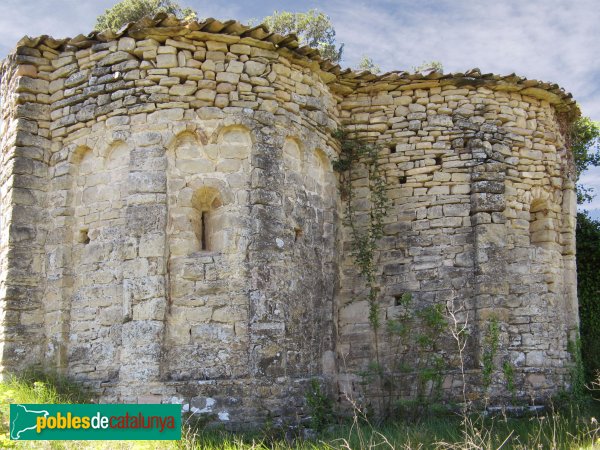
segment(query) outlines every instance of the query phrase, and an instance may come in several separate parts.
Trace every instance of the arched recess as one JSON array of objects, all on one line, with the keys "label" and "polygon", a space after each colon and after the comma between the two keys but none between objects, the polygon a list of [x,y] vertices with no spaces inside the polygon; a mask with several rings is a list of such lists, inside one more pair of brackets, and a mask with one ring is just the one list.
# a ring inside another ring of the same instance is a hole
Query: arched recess
[{"label": "arched recess", "polygon": [[[45,349],[45,358],[62,371],[68,367],[70,348],[71,314],[74,286],[78,281],[78,271],[76,253],[80,252],[78,245],[87,241],[87,229],[82,226],[81,216],[83,212],[81,204],[82,192],[86,176],[92,173],[97,164],[92,149],[87,146],[71,144],[54,154],[54,161],[51,160],[52,174],[48,190],[52,199],[52,209],[49,215],[51,221],[49,225],[50,233],[60,237],[47,240],[45,247],[47,279],[44,292],[45,304],[45,334],[46,338]],[[82,229],[84,235],[79,235]]]},{"label": "arched recess", "polygon": [[533,250],[540,248],[554,250],[554,244],[558,244],[560,239],[560,231],[562,194],[559,192],[554,192],[542,186],[535,186],[529,190],[520,192],[516,200],[521,207],[528,215],[524,216],[524,219],[528,220],[528,225],[526,231],[528,235],[530,248]]},{"label": "arched recess", "polygon": [[557,192],[552,192],[548,190],[537,189],[531,191],[529,198],[529,245],[528,277],[524,281],[528,287],[529,295],[533,295],[537,299],[543,299],[544,305],[553,305],[556,309],[546,312],[544,319],[538,317],[534,320],[556,322],[558,327],[562,320],[556,315],[559,309],[559,304],[563,304],[564,283],[561,277],[564,267],[560,241],[560,216],[561,194]]},{"label": "arched recess", "polygon": [[290,138],[288,137],[285,141],[283,148],[283,157],[284,167],[287,176],[291,173],[295,173],[300,174],[303,170],[303,160],[304,152],[302,147],[300,143],[294,138]]},{"label": "arched recess", "polygon": [[[169,295],[163,376],[168,379],[207,379],[245,372],[248,366],[243,362],[248,353],[244,343],[248,337],[237,330],[247,329],[248,323],[247,315],[248,311],[245,268],[246,246],[248,242],[249,219],[248,196],[252,141],[250,133],[245,127],[236,124],[218,128],[207,142],[188,131],[175,138],[167,151],[168,221],[167,235],[169,259],[168,263]],[[225,346],[230,350],[217,353],[213,349]]]},{"label": "arched recess", "polygon": [[185,240],[185,246],[177,246],[171,249],[172,257],[190,255],[198,251],[219,252],[226,251],[230,243],[227,239],[230,230],[232,194],[219,180],[207,179],[201,183],[193,182],[183,190],[177,198],[176,208],[178,212],[171,222],[169,228],[169,233],[174,233],[175,240]]},{"label": "arched recess", "polygon": [[[298,376],[311,373],[321,367],[324,349],[328,350],[327,337],[331,324],[331,301],[333,297],[330,280],[333,273],[330,269],[336,265],[333,259],[335,244],[333,230],[335,195],[326,196],[331,170],[327,156],[322,149],[326,145],[320,137],[306,130],[300,131],[297,138],[291,133],[299,129],[293,128],[282,144],[282,169],[281,198],[285,228],[281,236],[283,241],[281,258],[289,258],[291,270],[284,269],[279,273],[287,282],[285,291],[280,293],[275,290],[268,294],[279,302],[285,322],[285,339],[281,339],[282,355],[280,364],[276,359],[272,364],[273,371],[281,364],[288,376]],[[259,358],[262,350],[256,345],[253,358]],[[302,261],[300,265],[293,262]]]},{"label": "arched recess", "polygon": [[560,234],[562,207],[562,191],[553,191],[539,187],[535,187],[524,195],[523,202],[525,205],[529,204],[529,237],[531,246],[544,248],[550,250],[558,250],[558,246],[560,242]]},{"label": "arched recess", "polygon": [[252,137],[248,129],[243,125],[229,125],[225,126],[218,131],[217,138],[217,143],[226,143],[234,145],[243,146],[247,148],[252,145]]},{"label": "arched recess", "polygon": [[196,231],[200,219],[192,204],[193,189],[188,185],[192,180],[214,173],[216,166],[216,159],[209,156],[205,150],[204,146],[196,133],[185,131],[177,136],[173,141],[167,151],[167,158],[168,166],[167,170],[168,202],[169,218],[167,232],[169,241],[170,255],[174,257],[183,256],[197,251],[201,248]]},{"label": "arched recess", "polygon": [[331,195],[330,189],[332,185],[332,166],[330,160],[324,151],[319,148],[315,148],[315,149],[306,153],[306,163],[305,167],[306,181],[306,188],[311,192],[315,193],[323,198],[324,204],[329,203],[327,197]]},{"label": "arched recess", "polygon": [[200,138],[197,134],[186,131],[177,136],[170,147],[168,147],[167,155],[169,162],[169,169],[171,178],[184,177],[184,178],[194,174],[211,173],[216,169],[216,160],[215,155],[210,155],[207,151]]},{"label": "arched recess", "polygon": [[223,128],[219,131],[216,146],[217,164],[216,171],[223,174],[225,178],[232,178],[227,174],[231,174],[243,172],[248,173],[250,169],[249,160],[253,144],[251,135],[248,129],[240,125],[231,125]]},{"label": "arched recess", "polygon": [[93,151],[87,148],[79,148],[74,151],[71,160],[73,164],[73,216],[71,234],[72,283],[70,287],[68,359],[69,370],[76,374],[84,374],[88,379],[111,380],[118,378],[120,338],[122,319],[124,244],[126,236],[126,207],[128,192],[128,177],[130,150],[124,142],[116,142],[101,151]]},{"label": "arched recess", "polygon": [[182,257],[200,251],[222,252],[235,247],[236,222],[236,202],[244,200],[246,178],[249,171],[249,161],[252,142],[248,129],[237,125],[221,128],[216,135],[216,142],[204,145],[197,135],[187,132],[182,133],[173,142],[167,153],[168,163],[167,177],[168,183],[169,224],[168,228],[170,255],[174,257]]},{"label": "arched recess", "polygon": [[330,160],[323,150],[317,148],[314,152],[314,156],[316,163],[315,179],[316,179],[318,187],[321,193],[324,193],[327,189],[331,182],[332,170],[332,165]]},{"label": "arched recess", "polygon": [[529,225],[530,243],[532,245],[541,246],[550,243],[557,242],[558,238],[555,221],[550,215],[549,199],[537,198],[531,202],[529,211],[530,215]]},{"label": "arched recess", "polygon": [[222,197],[219,191],[212,187],[204,187],[195,191],[192,197],[192,207],[194,211],[192,222],[197,240],[199,249],[203,251],[222,251],[225,244],[223,233],[225,217]]}]

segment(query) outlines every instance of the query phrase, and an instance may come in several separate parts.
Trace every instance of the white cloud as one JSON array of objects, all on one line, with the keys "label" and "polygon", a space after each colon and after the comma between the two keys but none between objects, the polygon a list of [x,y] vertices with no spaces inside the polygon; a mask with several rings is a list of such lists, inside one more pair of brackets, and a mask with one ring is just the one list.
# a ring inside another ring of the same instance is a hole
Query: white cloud
[{"label": "white cloud", "polygon": [[591,218],[595,220],[600,220],[600,209],[595,209],[597,210],[588,210],[588,212]]},{"label": "white cloud", "polygon": [[592,201],[583,205],[579,209],[600,210],[600,167],[593,167],[582,174],[578,182],[587,187],[593,188],[596,195]]},{"label": "white cloud", "polygon": [[[222,1],[179,0],[180,4],[196,9],[200,15],[225,19],[234,18],[244,21],[252,17],[259,18],[270,13],[275,9],[299,11],[317,7],[330,15],[336,27],[338,40],[345,43],[345,63],[350,66],[357,63],[362,54],[369,54],[385,70],[408,69],[425,61],[440,60],[448,71],[462,71],[475,67],[487,72],[506,74],[512,73],[557,83],[572,93],[581,104],[584,114],[600,121],[600,61],[596,54],[600,37],[600,10],[596,0],[501,0],[494,2],[483,0],[379,0],[361,1],[331,0],[327,2],[280,0],[259,0],[251,4],[243,1]],[[0,5],[0,56],[7,53],[23,35],[49,34],[59,38],[90,32],[98,15],[118,0],[55,0],[51,2],[40,0],[1,0]]]},{"label": "white cloud", "polygon": [[[45,34],[58,38],[70,37],[91,32],[95,24],[96,17],[118,2],[117,0],[55,0],[51,1],[39,0],[24,1],[20,0],[1,0],[0,5],[0,57],[8,53],[23,36],[28,35],[33,37]],[[210,16],[224,19],[239,18],[240,12],[248,10],[242,2],[214,2],[204,5],[199,0],[177,1],[183,6],[189,6],[197,10],[204,17]]]},{"label": "white cloud", "polygon": [[97,16],[114,3],[112,0],[83,1],[73,0],[36,1],[4,0],[0,4],[0,56],[4,55],[14,48],[19,39],[26,35],[35,36],[47,34],[57,38],[72,37],[78,34],[87,34],[92,30]]},{"label": "white cloud", "polygon": [[[596,0],[499,0],[495,2],[484,0],[379,0],[361,1],[331,0],[327,2],[282,0],[259,0],[251,4],[243,1],[220,1],[180,0],[179,4],[196,9],[202,17],[233,18],[244,21],[250,18],[261,18],[276,9],[301,11],[316,7],[330,15],[336,28],[338,41],[345,43],[345,64],[354,66],[363,54],[369,55],[385,70],[409,69],[425,61],[440,60],[448,73],[479,67],[484,72],[507,74],[514,72],[520,75],[557,83],[573,94],[582,107],[583,113],[600,121],[600,59],[597,54],[600,37],[600,9]],[[22,36],[48,34],[58,38],[91,32],[97,16],[118,0],[1,0],[0,5],[0,57],[8,53]],[[600,210],[600,169],[596,168],[583,175],[581,182],[596,188],[599,197],[585,208]]]},{"label": "white cloud", "polygon": [[346,43],[346,61],[350,66],[356,63],[362,53],[369,54],[384,70],[407,69],[429,60],[440,60],[449,72],[464,71],[477,66],[483,71],[504,74],[515,73],[532,78],[555,82],[574,94],[575,98],[581,103],[584,114],[600,120],[600,62],[595,53],[600,39],[600,11],[596,0],[577,0],[567,3],[557,0],[506,0],[501,2],[444,0],[436,2],[389,1],[355,2],[351,4],[341,0],[332,0],[326,7],[336,25],[339,40]]}]

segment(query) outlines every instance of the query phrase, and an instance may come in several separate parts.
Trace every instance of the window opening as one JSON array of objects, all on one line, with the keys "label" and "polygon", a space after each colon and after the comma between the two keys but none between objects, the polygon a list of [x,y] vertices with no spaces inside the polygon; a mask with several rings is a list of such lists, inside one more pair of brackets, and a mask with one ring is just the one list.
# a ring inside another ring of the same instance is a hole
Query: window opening
[{"label": "window opening", "polygon": [[208,221],[207,212],[203,211],[201,214],[200,226],[201,228],[200,234],[201,238],[201,250],[209,250],[208,246],[207,237],[207,229]]}]

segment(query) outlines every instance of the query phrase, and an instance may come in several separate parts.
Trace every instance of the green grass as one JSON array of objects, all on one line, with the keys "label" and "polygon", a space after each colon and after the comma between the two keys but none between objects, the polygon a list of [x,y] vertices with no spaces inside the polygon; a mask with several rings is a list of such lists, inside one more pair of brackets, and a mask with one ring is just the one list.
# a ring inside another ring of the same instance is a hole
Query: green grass
[{"label": "green grass", "polygon": [[285,430],[269,426],[251,433],[235,434],[223,430],[201,428],[196,431],[185,427],[182,441],[59,441],[15,442],[8,439],[8,412],[10,403],[88,403],[93,400],[89,392],[65,378],[55,374],[46,374],[38,372],[27,372],[19,377],[0,382],[0,448],[88,449],[212,449],[217,450],[252,449],[303,450],[326,449],[493,449],[600,449],[600,430],[594,417],[600,417],[599,402],[578,406],[571,404],[545,416],[517,419],[504,417],[486,418],[475,416],[464,418],[453,416],[436,417],[411,423],[397,421],[374,427],[355,418],[345,423],[329,427],[314,440],[303,441],[289,432],[287,438]]}]

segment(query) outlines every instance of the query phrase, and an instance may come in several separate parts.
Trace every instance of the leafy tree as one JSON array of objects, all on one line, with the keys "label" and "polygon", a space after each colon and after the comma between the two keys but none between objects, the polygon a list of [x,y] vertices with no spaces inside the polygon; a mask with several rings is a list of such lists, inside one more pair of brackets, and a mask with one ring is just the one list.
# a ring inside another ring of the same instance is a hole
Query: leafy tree
[{"label": "leafy tree", "polygon": [[356,66],[356,70],[363,71],[369,71],[374,74],[379,74],[381,71],[380,66],[374,63],[372,58],[368,57],[367,55],[363,55],[357,67]]},{"label": "leafy tree", "polygon": [[123,0],[107,10],[96,19],[95,30],[101,31],[107,29],[116,31],[129,22],[133,22],[141,19],[146,16],[151,16],[161,12],[172,14],[181,19],[191,20],[197,18],[196,13],[190,8],[183,8],[176,2],[172,0]]},{"label": "leafy tree", "polygon": [[339,63],[341,59],[343,50],[343,44],[338,48],[336,47],[335,34],[335,30],[329,17],[316,9],[312,9],[306,12],[295,13],[284,11],[280,12],[276,11],[270,16],[264,17],[263,22],[272,32],[278,33],[283,35],[293,33],[297,35],[301,45],[306,45],[320,50],[322,56],[334,62]]},{"label": "leafy tree", "polygon": [[[581,344],[582,357],[586,381],[593,381],[600,368],[600,273],[598,269],[600,265],[600,221],[594,220],[585,212],[577,214],[576,243],[576,255]],[[574,155],[577,180],[588,167],[600,166],[600,125],[587,117],[581,117],[573,123],[571,130],[571,147]],[[591,200],[594,195],[592,189],[577,183],[577,200],[580,204]]]},{"label": "leafy tree", "polygon": [[443,64],[439,61],[434,61],[425,61],[421,64],[418,66],[413,67],[412,71],[415,73],[426,72],[428,72],[433,71],[442,73],[444,69],[443,68]]},{"label": "leafy tree", "polygon": [[[571,133],[571,147],[574,155],[576,170],[577,180],[583,172],[590,167],[600,166],[600,124],[587,117],[581,117],[572,124]],[[578,183],[577,188],[577,199],[579,204],[589,201],[593,198],[593,190]]]},{"label": "leafy tree", "polygon": [[596,373],[600,370],[600,272],[598,268],[600,264],[600,221],[594,220],[585,212],[577,214],[576,240],[577,262],[577,274],[581,341],[583,362],[587,381],[594,381]]}]

